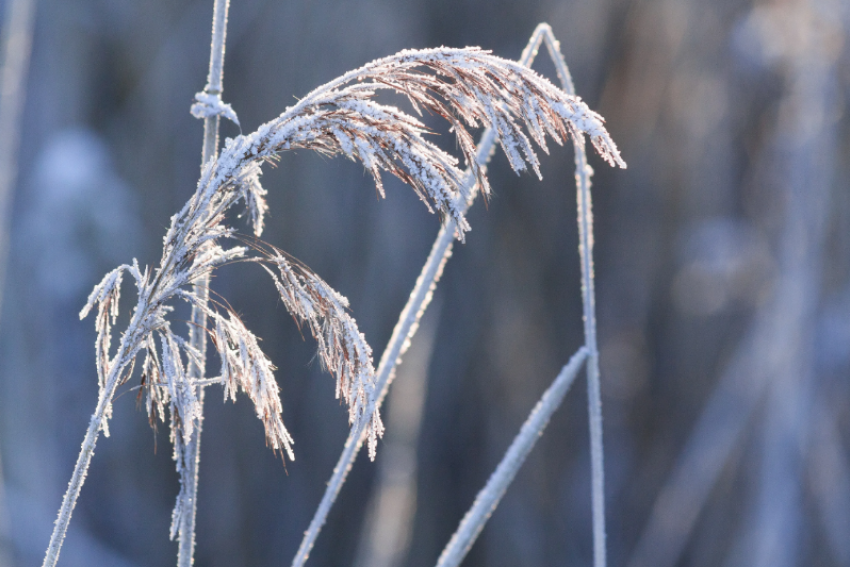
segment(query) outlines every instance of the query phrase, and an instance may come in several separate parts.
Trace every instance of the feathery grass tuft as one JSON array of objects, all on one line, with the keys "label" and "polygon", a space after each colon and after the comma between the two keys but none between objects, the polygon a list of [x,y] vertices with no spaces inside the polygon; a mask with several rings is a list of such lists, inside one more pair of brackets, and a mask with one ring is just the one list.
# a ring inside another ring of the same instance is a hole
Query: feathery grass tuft
[{"label": "feathery grass tuft", "polygon": [[[379,194],[383,194],[381,171],[386,171],[409,183],[430,209],[455,222],[458,239],[469,229],[463,210],[477,186],[486,196],[490,189],[467,127],[492,127],[515,172],[530,166],[540,176],[538,159],[529,137],[546,152],[546,135],[561,145],[568,137],[578,142],[586,133],[601,156],[613,165],[625,166],[599,115],[591,111],[579,98],[566,93],[526,67],[475,48],[457,49],[442,48],[404,52],[372,62],[324,85],[251,134],[227,140],[218,158],[206,161],[195,194],[171,220],[158,268],[141,270],[136,261],[109,272],[95,288],[80,315],[84,318],[97,304],[96,341],[99,398],[43,564],[54,566],[100,430],[106,434],[116,388],[131,377],[137,355],[144,350],[143,377],[150,421],[170,415],[171,438],[184,489],[194,476],[185,458],[196,424],[202,420],[201,387],[205,381],[189,370],[204,367],[202,350],[173,331],[169,318],[175,300],[185,301],[211,321],[206,330],[220,358],[226,400],[242,389],[252,401],[264,425],[268,445],[293,459],[292,439],[283,424],[279,390],[270,360],[259,347],[259,340],[230,309],[207,301],[205,285],[214,268],[237,261],[260,262],[271,276],[287,308],[299,324],[306,323],[318,344],[320,360],[337,379],[337,396],[347,401],[352,429],[366,434],[371,458],[383,429],[378,411],[372,351],[347,310],[348,301],[307,268],[276,249],[260,243],[238,246],[236,230],[224,223],[227,211],[240,201],[247,207],[255,236],[262,234],[266,193],[259,181],[262,164],[274,161],[282,150],[303,148],[359,160],[374,177]],[[467,184],[457,159],[426,140],[427,128],[418,120],[396,108],[374,102],[375,93],[386,88],[407,96],[418,113],[424,109],[449,120],[476,185]],[[112,331],[118,312],[120,285],[125,271],[134,278],[139,295],[132,317],[114,355],[110,355]],[[235,111],[217,100],[199,100],[195,113],[224,113],[236,121]],[[172,537],[181,529],[189,500],[181,493],[175,508]]]}]

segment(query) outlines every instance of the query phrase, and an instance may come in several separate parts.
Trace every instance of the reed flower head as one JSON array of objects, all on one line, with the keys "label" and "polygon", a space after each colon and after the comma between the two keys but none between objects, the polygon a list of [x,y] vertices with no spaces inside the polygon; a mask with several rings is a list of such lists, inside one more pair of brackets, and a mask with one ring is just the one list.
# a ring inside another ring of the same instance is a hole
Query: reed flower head
[{"label": "reed flower head", "polygon": [[[371,172],[382,195],[381,171],[387,171],[411,185],[426,204],[456,222],[460,239],[469,228],[462,211],[468,185],[455,157],[423,138],[429,130],[417,119],[392,106],[376,103],[374,97],[378,91],[389,89],[405,95],[418,113],[425,109],[450,121],[465,161],[484,195],[490,192],[485,173],[475,158],[475,145],[467,127],[493,126],[512,167],[518,172],[530,165],[540,176],[539,163],[530,139],[547,152],[546,135],[561,144],[569,137],[588,135],[600,155],[610,163],[625,166],[601,119],[583,103],[528,68],[476,48],[408,50],[368,64],[318,88],[253,133],[227,140],[219,158],[206,163],[196,192],[179,213],[173,216],[165,238],[159,268],[141,270],[136,262],[114,269],[96,286],[80,316],[84,317],[97,303],[97,348],[99,382],[104,388],[111,370],[117,366],[124,381],[129,377],[136,354],[145,350],[144,374],[149,415],[164,418],[166,405],[171,413],[172,439],[188,440],[199,411],[194,385],[187,379],[186,364],[204,365],[186,341],[174,332],[167,318],[173,299],[181,299],[206,311],[212,323],[209,332],[220,358],[225,397],[233,398],[240,389],[248,394],[264,424],[269,445],[292,456],[291,438],[280,420],[281,408],[272,364],[259,347],[258,340],[232,311],[200,300],[191,286],[223,263],[248,260],[259,261],[272,278],[288,310],[299,323],[305,323],[318,343],[320,361],[337,379],[337,396],[347,402],[351,424],[367,419],[372,456],[382,428],[379,415],[364,415],[370,397],[375,395],[372,351],[347,310],[349,302],[311,271],[279,250],[261,244],[231,245],[237,232],[225,223],[225,212],[240,200],[246,205],[255,235],[262,235],[266,192],[259,182],[262,163],[274,161],[280,152],[298,147],[357,159]],[[128,333],[129,347],[109,358],[111,327],[116,318],[123,272],[132,274],[140,295]]]},{"label": "reed flower head", "polygon": [[[474,142],[467,128],[492,125],[513,169],[519,172],[529,165],[540,176],[538,159],[531,141],[547,152],[546,135],[559,143],[587,134],[600,155],[610,163],[625,166],[600,117],[576,97],[571,96],[526,67],[475,48],[402,51],[365,65],[315,90],[251,134],[228,139],[218,158],[205,163],[195,194],[171,220],[158,268],[142,270],[136,261],[110,271],[94,289],[80,315],[84,317],[97,305],[97,366],[101,395],[111,399],[116,387],[131,376],[137,355],[143,351],[142,380],[147,394],[146,407],[152,424],[170,415],[171,438],[184,487],[186,482],[185,448],[202,413],[197,389],[203,385],[188,371],[190,364],[203,369],[202,355],[174,331],[168,317],[178,298],[207,314],[211,341],[219,356],[225,400],[246,392],[264,426],[268,446],[293,458],[292,439],[282,422],[280,394],[272,363],[259,346],[259,340],[225,304],[208,300],[195,286],[220,265],[235,262],[258,262],[270,275],[286,307],[299,325],[308,327],[317,344],[322,365],[337,378],[336,396],[348,404],[350,424],[367,430],[370,457],[384,428],[375,405],[375,373],[371,349],[348,311],[348,301],[305,266],[276,248],[237,235],[225,222],[226,212],[238,202],[244,203],[257,238],[263,231],[266,191],[260,184],[261,165],[275,160],[281,151],[302,148],[359,160],[373,176],[379,193],[383,195],[381,172],[388,172],[409,184],[430,209],[455,222],[459,239],[470,229],[462,210],[475,189],[489,194],[485,170],[476,160]],[[406,96],[420,115],[423,109],[450,122],[474,183],[458,168],[459,160],[425,139],[428,129],[416,117],[374,100],[378,91],[390,89]],[[130,273],[139,292],[136,307],[116,353],[110,358],[111,331],[117,316],[123,274]],[[236,121],[232,108],[199,100],[194,113],[222,113]],[[174,514],[174,531],[187,501],[180,495]],[[108,436],[109,405],[100,426]]]}]

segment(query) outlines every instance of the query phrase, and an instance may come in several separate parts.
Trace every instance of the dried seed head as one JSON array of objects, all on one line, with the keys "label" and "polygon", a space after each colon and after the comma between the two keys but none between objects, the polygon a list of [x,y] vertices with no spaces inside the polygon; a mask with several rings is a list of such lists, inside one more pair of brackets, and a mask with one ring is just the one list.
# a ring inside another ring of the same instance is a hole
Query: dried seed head
[{"label": "dried seed head", "polygon": [[[171,300],[180,298],[205,312],[212,322],[211,337],[220,358],[226,399],[242,389],[254,403],[258,417],[263,421],[268,445],[292,457],[292,439],[283,424],[279,390],[270,361],[259,348],[258,340],[232,311],[209,306],[191,287],[223,263],[248,260],[259,261],[273,278],[285,305],[299,324],[307,324],[318,344],[319,358],[337,380],[336,395],[348,404],[350,424],[367,428],[372,457],[383,429],[377,409],[367,416],[366,411],[376,394],[372,352],[347,309],[348,301],[307,268],[278,250],[256,243],[226,248],[220,243],[235,236],[234,230],[224,224],[226,212],[238,201],[244,201],[257,237],[263,230],[266,191],[260,184],[260,167],[287,149],[306,148],[359,160],[373,176],[379,193],[383,196],[382,172],[389,172],[409,184],[428,206],[455,222],[460,239],[469,228],[462,210],[475,188],[489,194],[485,172],[476,159],[474,142],[467,128],[493,126],[510,164],[518,172],[529,166],[540,176],[539,162],[531,140],[545,152],[547,135],[559,143],[587,135],[600,155],[612,165],[625,166],[600,117],[576,97],[571,96],[526,67],[475,48],[404,51],[372,62],[320,87],[252,134],[227,140],[219,157],[205,164],[195,194],[171,220],[158,269],[142,271],[136,262],[112,270],[94,289],[80,315],[84,318],[97,303],[97,368],[101,389],[127,379],[139,350],[147,351],[143,367],[149,419],[164,418],[167,405],[171,420],[171,435],[181,480],[190,472],[186,447],[201,415],[197,392],[200,385],[189,380],[186,363],[203,367],[200,354],[170,329]],[[423,138],[429,132],[422,122],[395,107],[376,103],[376,92],[388,89],[405,95],[419,114],[424,109],[448,120],[474,183],[461,170],[457,159]],[[111,329],[117,317],[122,272],[133,275],[140,295],[118,353],[109,359]],[[223,114],[236,121],[235,112],[217,98],[200,93],[193,111],[199,115]],[[185,510],[182,492],[173,516],[175,531]],[[108,407],[101,427],[105,432],[110,412]]]}]

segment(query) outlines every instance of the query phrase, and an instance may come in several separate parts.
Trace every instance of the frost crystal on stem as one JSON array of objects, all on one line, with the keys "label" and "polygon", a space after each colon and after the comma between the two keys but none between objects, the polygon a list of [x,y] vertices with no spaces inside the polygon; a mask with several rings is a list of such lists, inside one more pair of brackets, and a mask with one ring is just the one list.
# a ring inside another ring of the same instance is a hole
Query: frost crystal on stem
[{"label": "frost crystal on stem", "polygon": [[[220,156],[205,163],[195,194],[171,220],[158,268],[141,270],[135,261],[111,271],[93,291],[81,317],[98,305],[96,354],[100,397],[56,525],[44,564],[54,566],[100,430],[106,432],[115,390],[131,376],[137,354],[145,350],[142,381],[147,394],[146,407],[152,424],[170,414],[171,438],[180,475],[189,474],[184,458],[196,420],[202,419],[198,388],[202,384],[187,368],[203,367],[202,352],[173,331],[169,319],[173,300],[180,299],[206,314],[210,322],[208,332],[219,355],[226,399],[244,390],[264,424],[268,445],[292,457],[292,439],[281,421],[282,406],[272,364],[259,347],[259,341],[230,309],[199,297],[197,290],[216,267],[233,262],[258,262],[271,275],[285,305],[298,323],[307,325],[318,344],[320,361],[337,379],[336,395],[348,403],[350,425],[366,432],[371,457],[383,428],[377,409],[372,351],[347,310],[348,301],[302,264],[263,243],[242,239],[247,245],[224,246],[238,236],[225,222],[225,214],[237,201],[245,202],[256,237],[262,233],[267,195],[259,181],[261,164],[275,160],[281,151],[301,148],[358,159],[374,178],[379,194],[383,194],[381,175],[385,170],[409,184],[429,208],[456,222],[458,238],[470,229],[464,215],[465,203],[477,187],[487,196],[489,187],[468,128],[493,127],[512,167],[518,172],[529,166],[540,176],[538,160],[531,139],[546,152],[546,135],[560,143],[586,135],[608,163],[625,166],[599,115],[528,68],[476,48],[434,49],[402,52],[366,65],[318,88],[253,133],[227,140]],[[446,119],[457,136],[459,148],[477,183],[469,189],[457,159],[423,138],[429,132],[422,122],[397,108],[375,102],[376,92],[389,89],[406,96],[420,115],[423,109]],[[139,299],[115,354],[110,358],[111,331],[118,314],[119,291],[124,271],[134,277]],[[204,116],[223,114],[235,121],[236,114],[216,96],[201,93],[192,112]],[[178,529],[186,500],[181,497],[175,510],[172,533]]]},{"label": "frost crystal on stem", "polygon": [[205,118],[213,116],[221,115],[234,122],[237,126],[241,126],[237,116],[231,105],[223,102],[219,94],[212,94],[205,92],[199,92],[195,94],[195,101],[190,110],[192,115],[197,118]]}]

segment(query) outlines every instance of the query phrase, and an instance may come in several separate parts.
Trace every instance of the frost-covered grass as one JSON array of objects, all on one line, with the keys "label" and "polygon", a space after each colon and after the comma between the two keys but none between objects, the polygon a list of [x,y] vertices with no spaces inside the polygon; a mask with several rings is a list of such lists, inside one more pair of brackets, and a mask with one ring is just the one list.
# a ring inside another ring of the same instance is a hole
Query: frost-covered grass
[{"label": "frost-covered grass", "polygon": [[[80,317],[95,311],[98,399],[43,564],[54,566],[101,430],[106,436],[116,389],[132,377],[138,362],[150,422],[168,421],[182,487],[175,506],[171,535],[180,539],[179,565],[192,565],[198,463],[205,386],[222,384],[225,401],[243,391],[253,403],[271,449],[293,460],[292,440],[282,420],[279,390],[271,361],[259,347],[259,341],[222,298],[209,291],[209,275],[221,265],[244,262],[259,263],[269,275],[289,313],[317,340],[319,360],[336,379],[336,396],[348,404],[351,432],[328,488],[293,563],[303,565],[359,448],[365,442],[373,459],[383,428],[379,411],[396,366],[416,328],[456,238],[462,240],[469,227],[464,214],[477,193],[490,194],[484,165],[496,140],[517,173],[529,167],[541,176],[535,146],[548,152],[547,137],[560,144],[572,139],[576,154],[586,342],[560,376],[528,422],[474,506],[440,565],[459,563],[585,360],[588,366],[593,481],[595,566],[605,566],[601,420],[592,274],[592,228],[589,186],[590,170],[584,154],[584,135],[609,164],[626,167],[601,118],[574,94],[570,77],[548,25],[540,25],[519,63],[503,59],[479,48],[408,50],[374,61],[316,89],[254,132],[227,140],[217,156],[217,123],[221,115],[238,122],[235,111],[220,98],[227,9],[227,0],[216,0],[210,75],[206,89],[197,95],[192,114],[205,119],[206,132],[202,174],[193,197],[171,219],[158,266],[141,266],[134,260],[109,272],[90,295]],[[275,161],[281,152],[301,148],[360,161],[383,196],[381,176],[388,172],[410,185],[430,210],[439,212],[444,225],[376,371],[371,349],[348,309],[348,301],[308,268],[282,251],[259,240],[263,230],[266,191],[260,183],[261,165]],[[375,100],[376,93],[389,89],[407,97],[417,114],[424,111],[446,118],[455,133],[466,169],[461,169],[458,158],[439,149],[425,137],[430,132],[415,116]],[[113,347],[121,283],[126,274],[136,283],[137,297],[130,322]],[[563,90],[528,68],[543,40],[556,63]],[[170,316],[176,303],[183,301],[193,308],[192,330],[187,338],[174,330]],[[243,235],[227,223],[227,212],[237,206],[246,208],[254,236]],[[206,336],[221,360],[218,376],[205,376]],[[487,128],[477,148],[469,128]]]}]

